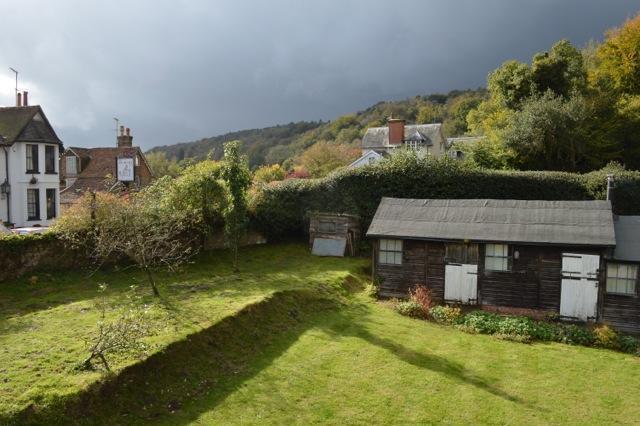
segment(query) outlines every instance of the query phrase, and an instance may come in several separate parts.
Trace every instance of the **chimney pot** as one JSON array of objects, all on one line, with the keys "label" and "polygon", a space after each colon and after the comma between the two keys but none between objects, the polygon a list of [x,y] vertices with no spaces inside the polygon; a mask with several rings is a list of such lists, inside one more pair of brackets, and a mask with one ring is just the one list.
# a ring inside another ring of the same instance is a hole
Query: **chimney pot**
[{"label": "chimney pot", "polygon": [[122,124],[120,127],[120,134],[121,136],[124,135],[124,127]]},{"label": "chimney pot", "polygon": [[405,119],[400,119],[388,118],[388,129],[389,145],[401,145],[404,140],[404,135]]},{"label": "chimney pot", "polygon": [[16,106],[20,107],[21,105],[22,107],[22,95],[21,93],[17,93],[16,96]]},{"label": "chimney pot", "polygon": [[24,106],[28,106],[28,93],[27,91],[23,91],[23,95],[22,104]]},{"label": "chimney pot", "polygon": [[126,136],[130,136],[130,128],[126,128]]}]

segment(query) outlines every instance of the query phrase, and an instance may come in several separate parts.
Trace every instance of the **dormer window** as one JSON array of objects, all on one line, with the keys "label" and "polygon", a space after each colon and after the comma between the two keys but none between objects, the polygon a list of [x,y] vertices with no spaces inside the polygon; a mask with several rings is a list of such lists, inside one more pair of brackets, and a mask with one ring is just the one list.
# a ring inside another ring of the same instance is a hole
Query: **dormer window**
[{"label": "dormer window", "polygon": [[78,166],[77,168],[78,161],[77,157],[74,155],[70,155],[66,157],[66,174],[69,175],[77,175],[78,171]]}]

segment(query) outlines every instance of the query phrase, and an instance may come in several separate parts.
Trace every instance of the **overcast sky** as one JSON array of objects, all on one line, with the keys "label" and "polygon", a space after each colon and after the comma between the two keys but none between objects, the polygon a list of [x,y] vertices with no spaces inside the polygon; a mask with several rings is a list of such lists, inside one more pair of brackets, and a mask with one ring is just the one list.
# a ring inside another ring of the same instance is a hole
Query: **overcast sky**
[{"label": "overcast sky", "polygon": [[533,53],[547,49],[558,39],[567,38],[580,47],[640,11],[640,0],[429,0],[403,1],[293,0],[245,1],[233,0],[133,1],[0,0],[0,105],[14,105],[14,83],[10,65],[20,72],[19,88],[30,91],[30,104],[41,104],[66,146],[107,146],[114,143],[114,116],[133,129],[134,142],[146,149],[159,145],[194,140],[231,131],[302,120],[325,120],[365,108],[378,101],[485,85],[486,74],[510,57],[528,61]]}]

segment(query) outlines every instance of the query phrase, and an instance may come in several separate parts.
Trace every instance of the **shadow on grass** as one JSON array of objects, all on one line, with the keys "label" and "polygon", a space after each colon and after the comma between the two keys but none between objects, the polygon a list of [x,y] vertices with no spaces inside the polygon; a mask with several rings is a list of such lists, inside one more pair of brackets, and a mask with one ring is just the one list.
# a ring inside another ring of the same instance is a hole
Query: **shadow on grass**
[{"label": "shadow on grass", "polygon": [[[386,350],[392,355],[407,363],[422,369],[442,374],[458,382],[468,384],[508,401],[531,407],[527,402],[516,396],[510,394],[493,385],[493,381],[476,375],[459,363],[438,355],[416,351],[387,338],[373,334],[360,324],[363,318],[356,318],[352,315],[343,315],[343,319],[326,331],[337,337],[355,337]],[[366,307],[360,305],[360,313],[365,315]]]},{"label": "shadow on grass", "polygon": [[135,365],[126,368],[117,375],[95,384],[72,398],[65,398],[43,407],[31,406],[9,422],[43,424],[141,424],[151,422],[174,424],[189,424],[205,412],[213,410],[229,395],[276,360],[307,330],[313,328],[326,331],[332,338],[355,337],[386,350],[393,356],[421,369],[432,371],[514,403],[529,406],[526,402],[494,386],[490,380],[477,376],[460,364],[437,355],[415,351],[387,338],[372,333],[364,326],[370,314],[368,306],[357,304],[346,307],[335,298],[323,296],[316,291],[302,290],[280,291],[260,302],[246,307],[236,314],[169,346],[164,350]]},{"label": "shadow on grass", "polygon": [[176,411],[190,405],[187,418],[197,417],[198,411],[193,409],[195,403],[204,402],[206,409],[214,407],[243,382],[249,379],[266,367],[296,341],[299,335],[314,324],[313,317],[320,312],[337,308],[337,301],[321,297],[313,291],[297,290],[279,292],[262,301],[244,308],[236,314],[170,345],[141,362],[124,369],[117,375],[93,384],[79,394],[54,401],[43,407],[30,406],[13,419],[0,419],[0,423],[35,424],[137,424],[166,420]]}]

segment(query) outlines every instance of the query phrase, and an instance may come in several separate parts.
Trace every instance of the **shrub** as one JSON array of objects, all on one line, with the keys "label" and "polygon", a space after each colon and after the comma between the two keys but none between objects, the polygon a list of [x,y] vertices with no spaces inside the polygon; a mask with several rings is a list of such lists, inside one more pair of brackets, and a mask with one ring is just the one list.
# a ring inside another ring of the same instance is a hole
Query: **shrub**
[{"label": "shrub", "polygon": [[631,336],[619,335],[618,338],[618,348],[623,352],[635,354],[640,355],[639,350],[640,352],[640,342],[635,338]]},{"label": "shrub", "polygon": [[395,306],[396,311],[402,315],[415,318],[425,318],[425,314],[423,308],[421,304],[413,300],[406,301],[402,301],[398,302]]},{"label": "shrub", "polygon": [[561,326],[560,332],[558,336],[558,341],[569,344],[577,345],[590,346],[593,344],[595,339],[592,331],[583,327],[572,324],[570,325],[565,325]]},{"label": "shrub", "polygon": [[607,325],[596,326],[593,330],[594,340],[594,344],[600,347],[612,349],[619,349],[619,342],[618,333]]},{"label": "shrub", "polygon": [[535,334],[536,323],[533,320],[527,317],[517,316],[508,316],[506,317],[502,317],[498,324],[497,334],[508,336],[515,336],[516,338],[523,339],[530,342]]},{"label": "shrub", "polygon": [[429,311],[429,316],[436,322],[443,324],[458,324],[462,317],[462,312],[459,307],[445,306],[433,306]]},{"label": "shrub", "polygon": [[475,311],[465,315],[458,327],[467,332],[485,334],[493,334],[499,332],[499,324],[502,318],[498,315],[493,313],[482,311]]},{"label": "shrub", "polygon": [[426,287],[422,285],[417,285],[411,292],[411,300],[419,304],[422,308],[424,317],[428,317],[430,309],[433,305],[431,294],[431,290]]},{"label": "shrub", "polygon": [[616,166],[608,166],[602,170],[584,174],[553,172],[494,171],[467,167],[463,164],[445,158],[438,160],[402,154],[369,166],[339,171],[321,179],[291,179],[264,187],[253,200],[251,208],[255,225],[271,238],[279,238],[291,235],[301,235],[305,230],[305,215],[310,210],[333,211],[356,214],[362,218],[362,228],[366,229],[382,197],[419,198],[482,198],[515,199],[571,200],[604,199],[606,195],[606,173],[615,173],[616,214],[640,214],[640,171],[627,171]]}]

